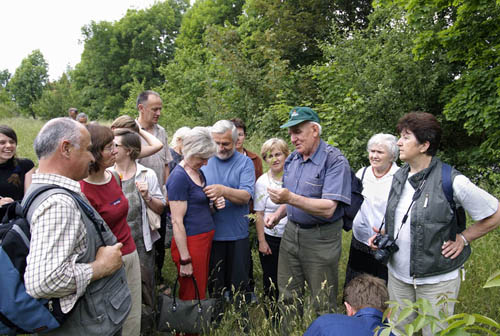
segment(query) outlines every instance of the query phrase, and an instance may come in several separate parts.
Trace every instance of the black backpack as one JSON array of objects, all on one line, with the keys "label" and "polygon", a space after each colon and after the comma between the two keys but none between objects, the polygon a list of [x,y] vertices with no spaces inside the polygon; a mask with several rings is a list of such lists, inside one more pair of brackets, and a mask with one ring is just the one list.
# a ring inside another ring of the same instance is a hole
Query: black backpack
[{"label": "black backpack", "polygon": [[360,180],[351,168],[351,204],[349,205],[343,204],[344,213],[343,218],[343,229],[347,232],[352,229],[353,221],[361,206],[364,200],[364,198],[362,194],[363,188],[362,180],[364,176],[366,169],[366,167]]},{"label": "black backpack", "polygon": [[[39,333],[57,328],[65,321],[68,314],[64,314],[61,310],[59,299],[36,299],[27,294],[24,282],[24,276],[26,265],[26,259],[29,252],[31,234],[30,233],[30,225],[26,217],[30,206],[38,195],[51,189],[67,189],[54,185],[47,185],[37,189],[31,193],[25,201],[24,208],[18,201],[0,207],[0,327],[0,334],[14,335],[18,333]],[[86,204],[75,194],[70,191],[69,193],[81,206]],[[87,205],[83,210],[88,214]]]}]

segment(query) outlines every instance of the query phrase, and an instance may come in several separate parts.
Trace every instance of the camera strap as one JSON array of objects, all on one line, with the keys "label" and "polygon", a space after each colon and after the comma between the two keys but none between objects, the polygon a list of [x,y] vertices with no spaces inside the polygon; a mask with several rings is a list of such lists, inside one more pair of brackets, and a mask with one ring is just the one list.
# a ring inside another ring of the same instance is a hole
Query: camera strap
[{"label": "camera strap", "polygon": [[[423,188],[432,169],[429,169],[426,173],[423,179],[415,191],[413,195],[412,200],[404,216],[403,217],[402,221],[396,236],[394,240],[394,243],[398,238],[400,233],[403,226],[406,222],[408,218],[409,213],[413,205],[418,199],[421,195],[422,194]],[[383,221],[382,226],[384,223]]]}]

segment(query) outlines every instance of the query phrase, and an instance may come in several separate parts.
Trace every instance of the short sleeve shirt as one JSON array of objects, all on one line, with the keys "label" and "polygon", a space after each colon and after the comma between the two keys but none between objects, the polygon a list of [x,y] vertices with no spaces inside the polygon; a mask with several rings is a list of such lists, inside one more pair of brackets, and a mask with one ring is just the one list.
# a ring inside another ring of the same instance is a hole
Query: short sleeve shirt
[{"label": "short sleeve shirt", "polygon": [[[234,189],[238,189],[247,191],[253,199],[254,195],[255,179],[254,166],[250,158],[236,151],[228,160],[222,160],[215,156],[209,159],[207,165],[201,168],[206,177],[207,185],[216,184],[221,184]],[[216,228],[214,238],[215,241],[231,241],[248,238],[249,212],[249,204],[236,204],[226,199],[225,208],[215,213],[214,218]]]},{"label": "short sleeve shirt", "polygon": [[[165,167],[172,159],[168,144],[167,134],[164,128],[156,124],[153,126],[153,130],[152,134],[157,138],[163,143],[163,148],[158,152],[154,154],[147,157],[141,158],[139,161],[142,165],[153,170],[157,176],[159,184],[164,187],[165,183],[164,172]],[[141,145],[148,144],[141,136]]]},{"label": "short sleeve shirt", "polygon": [[194,183],[182,166],[179,165],[174,168],[169,177],[166,186],[170,201],[187,201],[187,210],[184,216],[183,222],[187,236],[191,236],[208,232],[215,228],[210,209],[209,200],[203,191],[203,188]]},{"label": "short sleeve shirt", "polygon": [[[350,205],[351,199],[351,176],[349,164],[347,160],[337,148],[326,144],[323,140],[320,140],[320,144],[315,152],[311,157],[304,161],[301,155],[295,151],[288,157],[285,163],[284,170],[283,186],[294,193],[305,197],[317,199],[328,199]],[[332,217],[328,218],[312,215],[298,208],[287,204],[287,213],[288,219],[305,226],[332,223],[340,219],[343,215],[343,208],[338,205]]]}]

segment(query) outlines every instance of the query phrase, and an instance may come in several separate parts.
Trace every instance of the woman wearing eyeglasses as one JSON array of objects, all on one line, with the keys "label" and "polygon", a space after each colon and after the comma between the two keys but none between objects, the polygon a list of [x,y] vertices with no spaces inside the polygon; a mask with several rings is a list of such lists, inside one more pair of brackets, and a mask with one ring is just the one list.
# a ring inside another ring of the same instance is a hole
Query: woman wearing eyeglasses
[{"label": "woman wearing eyeglasses", "polygon": [[89,169],[89,176],[80,182],[81,189],[91,204],[106,222],[119,242],[123,244],[121,251],[128,284],[131,293],[132,303],[131,310],[122,328],[122,335],[139,336],[141,324],[141,274],[139,258],[127,219],[129,204],[127,199],[123,193],[118,175],[113,175],[107,168],[112,167],[115,163],[117,151],[113,141],[114,135],[108,127],[96,124],[89,124],[87,128],[91,136],[92,147],[91,151],[95,159]]}]

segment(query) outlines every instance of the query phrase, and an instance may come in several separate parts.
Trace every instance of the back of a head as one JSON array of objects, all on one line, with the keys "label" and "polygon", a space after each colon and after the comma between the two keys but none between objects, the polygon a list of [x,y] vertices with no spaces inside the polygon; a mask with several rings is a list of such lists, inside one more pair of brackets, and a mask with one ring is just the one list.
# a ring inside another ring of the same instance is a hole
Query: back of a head
[{"label": "back of a head", "polygon": [[140,129],[135,120],[131,117],[127,115],[122,115],[115,119],[111,125],[111,129],[124,128],[129,129],[137,133],[139,133]]},{"label": "back of a head", "polygon": [[177,129],[172,138],[170,145],[170,147],[175,148],[178,144],[179,139],[182,142],[185,136],[190,132],[191,128],[185,126],[178,129]]},{"label": "back of a head", "polygon": [[344,301],[348,303],[357,311],[363,308],[371,307],[377,309],[382,312],[386,310],[387,306],[386,302],[390,299],[388,293],[384,280],[381,279],[368,274],[361,274],[350,281],[345,288],[344,293]]},{"label": "back of a head", "polygon": [[49,121],[43,126],[34,141],[34,150],[39,160],[45,158],[53,153],[57,148],[60,142],[64,140],[68,140],[73,145],[78,148],[79,148],[82,125],[74,120],[69,118],[56,118]]}]

